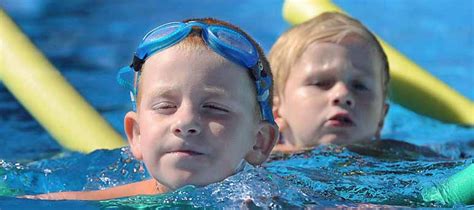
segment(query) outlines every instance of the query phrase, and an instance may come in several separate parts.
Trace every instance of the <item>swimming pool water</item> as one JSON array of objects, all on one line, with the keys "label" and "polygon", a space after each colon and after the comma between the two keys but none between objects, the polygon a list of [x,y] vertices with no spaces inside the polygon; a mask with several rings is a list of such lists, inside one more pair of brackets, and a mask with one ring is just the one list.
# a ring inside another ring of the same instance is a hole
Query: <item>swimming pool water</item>
[{"label": "swimming pool water", "polygon": [[[123,133],[122,122],[123,115],[130,109],[127,93],[116,84],[115,77],[118,68],[129,63],[134,49],[144,32],[162,23],[194,17],[216,17],[239,25],[259,41],[267,52],[278,36],[290,26],[281,17],[282,1],[235,0],[216,3],[210,0],[199,1],[171,0],[138,2],[77,0],[65,2],[44,0],[32,1],[1,0],[0,5],[70,82],[101,114],[114,128]],[[348,205],[367,202],[381,204],[423,206],[438,205],[422,203],[417,197],[422,183],[431,183],[451,175],[472,163],[474,151],[474,129],[444,123],[419,115],[392,103],[382,135],[388,138],[400,139],[419,145],[427,145],[453,159],[449,160],[428,159],[412,160],[383,159],[359,155],[340,148],[326,147],[318,148],[310,153],[271,162],[266,167],[269,173],[282,175],[282,180],[274,182],[277,187],[292,186],[303,192],[290,192],[277,195],[283,199],[267,202],[256,200],[268,205],[297,205],[301,204],[330,206],[341,203]],[[129,158],[126,151],[117,150],[111,151],[101,150],[88,155],[65,152],[24,109],[0,82],[0,176],[9,187],[0,190],[9,190],[13,193],[38,193],[61,190],[98,189],[141,179],[147,176],[135,161]],[[386,41],[420,65],[470,99],[474,101],[474,73],[474,28],[472,1],[465,0],[454,3],[448,0],[352,1],[335,0],[337,4],[364,23]],[[109,205],[124,205],[134,201],[119,201],[115,203],[79,202],[26,201],[2,196],[0,200],[0,208],[4,207],[41,205],[58,207],[97,208]],[[188,199],[206,190],[185,189],[186,196],[166,195],[155,199],[160,205],[175,199],[185,205],[200,205]],[[239,203],[219,194],[212,198],[195,196],[197,200],[225,200],[222,205]],[[226,190],[224,185],[211,187],[207,190],[224,190],[226,194],[245,191]],[[396,195],[402,195],[402,200],[395,202],[388,200]],[[273,194],[265,194],[262,199],[269,199]],[[273,181],[259,180],[263,183]],[[250,182],[249,186],[257,184]]]},{"label": "swimming pool water", "polygon": [[[308,206],[315,207],[356,206],[362,203],[370,203],[379,205],[440,207],[442,203],[423,202],[420,193],[423,189],[437,184],[454,173],[472,164],[473,158],[453,160],[435,157],[419,157],[415,160],[409,158],[405,155],[389,155],[381,157],[374,157],[357,154],[342,147],[332,145],[319,147],[313,150],[292,156],[274,156],[271,162],[257,168],[247,165],[244,171],[221,182],[201,188],[185,187],[175,192],[156,196],[143,196],[104,201],[85,202],[81,205],[90,205],[95,208],[118,207],[218,207],[241,206],[246,199],[251,198],[254,205],[272,207],[299,207]],[[89,154],[68,153],[56,157],[24,164],[0,162],[1,168],[0,173],[8,187],[0,187],[0,195],[7,196],[60,191],[102,189],[148,178],[140,163],[132,158],[127,148],[120,150],[99,150]],[[13,198],[3,197],[1,206],[9,207],[24,202]],[[73,205],[74,202],[56,201],[49,201],[51,206],[66,205]],[[33,206],[38,204],[28,201]]]}]

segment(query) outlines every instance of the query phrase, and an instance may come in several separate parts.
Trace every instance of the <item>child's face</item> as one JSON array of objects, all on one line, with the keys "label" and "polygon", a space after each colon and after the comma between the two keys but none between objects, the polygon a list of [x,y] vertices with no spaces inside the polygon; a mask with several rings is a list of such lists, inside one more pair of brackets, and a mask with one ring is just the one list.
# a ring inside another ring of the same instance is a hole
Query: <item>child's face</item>
[{"label": "child's face", "polygon": [[240,163],[245,159],[254,164],[260,164],[265,160],[273,145],[273,139],[267,137],[265,128],[272,125],[260,121],[255,114],[256,101],[253,86],[245,69],[220,57],[212,51],[205,49],[192,51],[171,47],[150,57],[145,63],[141,79],[141,101],[138,107],[138,113],[129,112],[125,118],[125,127],[133,153],[138,159],[143,160],[151,175],[162,184],[171,189],[175,189],[190,184],[202,186],[222,180],[235,173]]},{"label": "child's face", "polygon": [[373,138],[381,129],[387,106],[384,102],[381,63],[379,58],[367,42],[355,37],[347,37],[340,44],[332,43],[314,43],[309,46],[291,70],[282,96],[278,97],[277,112],[277,121],[282,130],[282,136],[297,147],[311,147],[319,144],[336,143],[349,143]]}]

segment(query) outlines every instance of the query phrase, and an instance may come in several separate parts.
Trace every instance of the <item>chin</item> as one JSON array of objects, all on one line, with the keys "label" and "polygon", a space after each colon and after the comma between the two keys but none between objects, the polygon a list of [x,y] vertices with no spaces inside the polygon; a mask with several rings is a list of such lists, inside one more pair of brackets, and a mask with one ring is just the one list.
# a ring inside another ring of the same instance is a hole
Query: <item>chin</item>
[{"label": "chin", "polygon": [[195,185],[195,183],[196,175],[188,171],[170,170],[165,174],[163,175],[154,176],[157,181],[169,188],[173,190],[175,190],[184,186],[189,185]]},{"label": "chin", "polygon": [[350,126],[352,127],[327,127],[319,132],[320,133],[319,137],[321,137],[317,140],[319,140],[320,144],[345,144],[356,143],[365,132],[359,127],[355,126]]},{"label": "chin", "polygon": [[167,182],[162,183],[172,190],[176,190],[187,185],[196,185],[190,177],[173,177],[175,178],[171,180],[167,180],[169,181]]},{"label": "chin", "polygon": [[331,134],[327,134],[325,135],[324,135],[316,141],[319,145],[336,144],[338,143],[335,143],[339,141],[339,138],[336,136],[338,135]]},{"label": "chin", "polygon": [[331,144],[335,144],[339,145],[342,144],[346,144],[353,143],[353,139],[347,138],[349,137],[333,134],[329,134],[324,136],[319,140],[319,144],[324,145]]},{"label": "chin", "polygon": [[182,176],[178,177],[176,175],[174,178],[174,183],[176,183],[176,185],[180,185],[180,187],[188,185],[193,185],[198,187],[202,187],[210,184],[222,181],[225,177],[221,179],[222,178],[215,177],[210,174],[202,174],[200,175],[194,174],[190,175]]}]

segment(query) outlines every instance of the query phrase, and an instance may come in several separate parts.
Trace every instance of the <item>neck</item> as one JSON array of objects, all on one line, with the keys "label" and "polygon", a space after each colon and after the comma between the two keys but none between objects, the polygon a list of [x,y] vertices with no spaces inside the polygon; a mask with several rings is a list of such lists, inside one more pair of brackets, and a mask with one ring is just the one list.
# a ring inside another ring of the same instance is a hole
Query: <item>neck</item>
[{"label": "neck", "polygon": [[302,149],[293,144],[289,142],[285,142],[275,145],[273,152],[277,152],[290,153],[298,151]]},{"label": "neck", "polygon": [[155,181],[155,186],[154,191],[155,189],[156,194],[165,193],[170,191],[170,189],[157,181],[158,180],[153,179],[154,183]]}]

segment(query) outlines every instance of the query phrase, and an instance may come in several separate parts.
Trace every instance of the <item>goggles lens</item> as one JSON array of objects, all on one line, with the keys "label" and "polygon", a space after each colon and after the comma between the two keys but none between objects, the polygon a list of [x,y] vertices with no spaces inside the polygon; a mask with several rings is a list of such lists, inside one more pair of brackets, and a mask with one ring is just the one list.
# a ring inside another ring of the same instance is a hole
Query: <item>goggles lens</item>
[{"label": "goggles lens", "polygon": [[184,25],[176,23],[169,23],[171,24],[166,24],[157,28],[156,28],[148,33],[144,38],[142,41],[142,45],[143,44],[155,41],[161,39],[165,39],[170,36],[175,35],[179,28],[180,28]]},{"label": "goggles lens", "polygon": [[245,66],[245,67],[250,68],[256,64],[258,60],[258,54],[256,49],[252,43],[245,37],[239,33],[224,27],[217,26],[209,27],[210,36],[214,36],[220,45],[224,47],[223,49],[219,48],[222,52],[220,53],[227,54],[223,57],[232,57],[230,59]]}]

